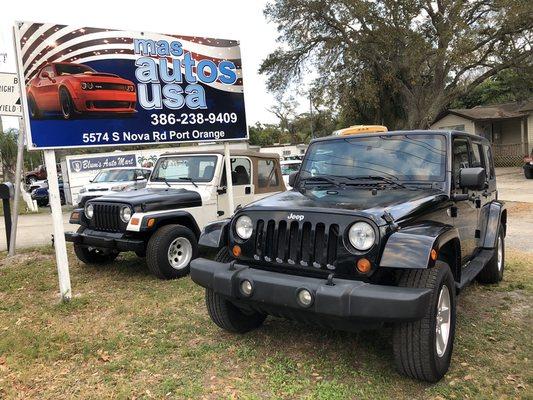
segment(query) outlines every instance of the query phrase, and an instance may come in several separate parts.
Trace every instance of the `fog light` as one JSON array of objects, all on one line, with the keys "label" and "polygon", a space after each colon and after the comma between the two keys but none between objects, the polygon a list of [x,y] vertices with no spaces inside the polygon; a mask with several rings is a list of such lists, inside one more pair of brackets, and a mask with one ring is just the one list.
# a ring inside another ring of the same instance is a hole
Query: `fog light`
[{"label": "fog light", "polygon": [[297,297],[299,302],[301,306],[307,307],[311,306],[313,302],[313,297],[310,291],[306,289],[301,289],[298,293]]},{"label": "fog light", "polygon": [[241,254],[241,250],[240,246],[236,245],[232,247],[232,253],[235,258],[239,257]]},{"label": "fog light", "polygon": [[240,287],[241,291],[244,295],[249,296],[252,294],[253,288],[252,283],[248,280],[243,280],[240,285]]},{"label": "fog light", "polygon": [[357,267],[358,271],[365,274],[369,272],[371,269],[371,264],[369,260],[365,258],[362,258],[357,261]]}]

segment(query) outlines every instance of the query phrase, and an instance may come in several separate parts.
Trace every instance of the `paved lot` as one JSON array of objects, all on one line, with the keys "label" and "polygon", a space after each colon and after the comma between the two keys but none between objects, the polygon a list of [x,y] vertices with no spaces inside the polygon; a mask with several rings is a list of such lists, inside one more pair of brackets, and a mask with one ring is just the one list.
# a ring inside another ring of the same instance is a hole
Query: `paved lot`
[{"label": "paved lot", "polygon": [[517,202],[524,202],[533,203],[533,179],[525,179],[522,168],[496,168],[496,173],[499,196],[501,200]]}]

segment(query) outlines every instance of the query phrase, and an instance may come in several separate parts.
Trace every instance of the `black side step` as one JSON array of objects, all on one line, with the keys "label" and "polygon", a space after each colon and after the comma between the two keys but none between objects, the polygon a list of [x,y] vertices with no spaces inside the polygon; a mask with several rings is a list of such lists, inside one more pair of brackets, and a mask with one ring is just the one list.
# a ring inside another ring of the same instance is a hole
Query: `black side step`
[{"label": "black side step", "polygon": [[486,249],[480,251],[474,259],[472,259],[468,266],[463,269],[461,273],[461,281],[456,283],[456,287],[459,292],[461,290],[474,279],[494,255],[494,249]]}]

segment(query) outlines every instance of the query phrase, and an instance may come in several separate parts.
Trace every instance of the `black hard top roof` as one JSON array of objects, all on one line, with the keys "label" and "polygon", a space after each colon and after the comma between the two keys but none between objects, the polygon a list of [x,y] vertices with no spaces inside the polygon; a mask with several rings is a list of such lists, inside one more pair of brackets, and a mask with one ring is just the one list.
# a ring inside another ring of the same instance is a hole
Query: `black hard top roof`
[{"label": "black hard top roof", "polygon": [[[195,149],[189,149],[181,151],[175,151],[163,153],[161,156],[175,156],[187,154],[217,154],[224,155],[224,149],[202,149],[201,146],[195,146]],[[230,149],[230,156],[243,156],[261,158],[266,158],[270,159],[273,158],[279,160],[279,154],[275,153],[264,153],[250,150],[236,149]]]},{"label": "black hard top roof", "polygon": [[489,144],[488,140],[482,136],[476,135],[461,131],[445,130],[398,130],[396,131],[381,132],[369,133],[365,133],[348,135],[330,136],[318,138],[311,141],[311,143],[323,141],[340,140],[350,138],[356,138],[369,137],[384,136],[407,135],[405,134],[414,135],[443,135],[449,137],[456,136],[460,136],[467,137],[475,141],[482,142]]}]

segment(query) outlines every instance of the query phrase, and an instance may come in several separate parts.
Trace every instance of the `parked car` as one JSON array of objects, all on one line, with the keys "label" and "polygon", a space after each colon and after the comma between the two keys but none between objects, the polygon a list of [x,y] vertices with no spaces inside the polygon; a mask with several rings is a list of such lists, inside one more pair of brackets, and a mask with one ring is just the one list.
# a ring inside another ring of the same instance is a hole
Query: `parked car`
[{"label": "parked car", "polygon": [[45,180],[38,180],[30,184],[28,189],[27,191],[31,194],[34,190],[42,188],[47,189],[48,187],[48,182],[45,178]]},{"label": "parked car", "polygon": [[[48,184],[46,180],[46,186],[41,187],[34,189],[31,193],[31,198],[36,201],[39,207],[44,207],[49,205],[49,195]],[[60,180],[58,182],[59,186],[60,196],[60,200],[62,205],[66,204],[63,182],[64,181]]]},{"label": "parked car", "polygon": [[135,86],[133,82],[110,73],[98,72],[86,65],[66,62],[53,62],[43,66],[38,73],[28,84],[26,89],[31,118],[35,119],[40,118],[47,114],[54,114],[61,115],[66,121],[80,114],[110,113],[129,114],[135,113],[136,99]]},{"label": "parked car", "polygon": [[[111,262],[122,251],[135,251],[137,255],[146,258],[149,269],[159,278],[170,279],[184,276],[189,273],[189,263],[197,254],[198,239],[201,230],[208,222],[230,216],[234,210],[230,209],[226,184],[223,151],[195,151],[163,154],[157,161],[146,188],[132,192],[123,192],[88,200],[83,208],[75,209],[69,222],[80,225],[78,232],[66,232],[66,240],[74,243],[75,253],[81,261],[88,264]],[[285,191],[279,164],[279,155],[246,151],[233,151],[231,157],[231,171],[235,206],[240,207],[274,193]]]},{"label": "parked car", "polygon": [[47,176],[46,167],[43,165],[38,165],[34,170],[30,171],[25,174],[25,180],[28,185],[33,185],[35,182],[39,181],[46,180]]},{"label": "parked car", "polygon": [[[31,193],[31,188],[35,183],[39,181],[43,181],[47,179],[47,171],[45,165],[39,165],[33,170],[29,171],[25,173],[25,181],[27,185],[30,185],[30,191]],[[59,176],[61,175],[61,166],[58,162],[56,165],[56,170]]]},{"label": "parked car", "polygon": [[82,187],[79,192],[77,199],[77,205],[83,207],[87,200],[96,198],[109,193],[136,190],[144,188],[148,181],[152,169],[144,168],[134,168],[128,167],[126,168],[110,168],[99,171],[97,175],[91,180],[89,184]]},{"label": "parked car", "polygon": [[533,179],[533,149],[529,156],[524,157],[524,166],[523,164],[524,174],[526,178],[527,179]]},{"label": "parked car", "polygon": [[285,161],[281,161],[281,169],[285,185],[287,189],[291,188],[289,184],[289,177],[291,173],[299,171],[302,161],[300,160],[283,160]]},{"label": "parked car", "polygon": [[456,325],[456,295],[472,280],[495,284],[503,278],[507,213],[504,203],[497,199],[496,180],[489,141],[481,137],[453,131],[400,131],[332,136],[311,141],[299,173],[291,174],[292,190],[263,199],[241,208],[230,218],[214,222],[205,227],[199,239],[201,257],[191,262],[191,280],[204,287],[207,310],[214,323],[229,332],[243,333],[259,327],[268,314],[290,318],[346,330],[393,325],[392,347],[397,370],[404,375],[424,381],[437,382],[447,371],[451,361]]}]

